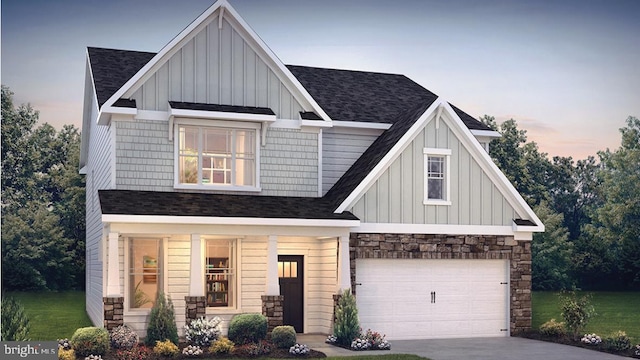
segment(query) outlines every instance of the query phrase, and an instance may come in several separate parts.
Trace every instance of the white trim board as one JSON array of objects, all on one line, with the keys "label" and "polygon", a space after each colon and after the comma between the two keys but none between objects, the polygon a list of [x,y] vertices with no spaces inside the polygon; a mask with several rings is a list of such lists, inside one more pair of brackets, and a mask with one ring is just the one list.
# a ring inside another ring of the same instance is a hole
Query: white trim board
[{"label": "white trim board", "polygon": [[483,235],[506,236],[514,236],[518,240],[525,240],[527,233],[530,238],[532,231],[538,231],[540,230],[518,231],[514,231],[513,226],[465,225],[435,224],[411,224],[389,223],[361,223],[360,226],[351,228],[351,232],[356,233],[387,233],[410,234],[429,234],[452,235]]},{"label": "white trim board", "polygon": [[161,224],[226,225],[269,226],[293,226],[316,227],[334,227],[352,228],[360,225],[360,220],[343,220],[337,219],[333,220],[315,219],[268,218],[225,217],[185,216],[166,216],[144,215],[133,215],[103,214],[102,221],[106,223],[154,224]]}]

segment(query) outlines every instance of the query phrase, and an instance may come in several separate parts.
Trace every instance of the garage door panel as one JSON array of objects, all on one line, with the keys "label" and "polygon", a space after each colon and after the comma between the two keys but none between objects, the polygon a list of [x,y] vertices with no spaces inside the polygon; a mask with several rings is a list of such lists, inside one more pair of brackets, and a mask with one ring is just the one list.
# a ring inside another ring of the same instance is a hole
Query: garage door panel
[{"label": "garage door panel", "polygon": [[[356,281],[360,284],[357,288],[357,299],[361,325],[366,330],[367,328],[386,334],[388,339],[448,338],[474,336],[505,336],[509,333],[499,330],[508,327],[507,315],[508,287],[503,284],[507,278],[507,260],[438,260],[416,259],[358,259],[356,263]],[[432,300],[432,292],[435,292],[435,304]]]}]

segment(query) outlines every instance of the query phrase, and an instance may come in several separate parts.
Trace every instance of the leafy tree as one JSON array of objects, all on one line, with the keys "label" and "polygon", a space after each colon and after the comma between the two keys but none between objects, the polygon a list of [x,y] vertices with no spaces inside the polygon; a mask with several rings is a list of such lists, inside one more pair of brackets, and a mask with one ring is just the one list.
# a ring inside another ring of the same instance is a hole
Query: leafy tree
[{"label": "leafy tree", "polygon": [[568,241],[568,231],[563,225],[563,215],[556,213],[543,201],[533,209],[545,226],[545,232],[541,233],[535,233],[532,242],[532,286],[534,290],[556,290],[573,288],[574,283],[573,278],[571,273],[573,257],[573,244]]}]

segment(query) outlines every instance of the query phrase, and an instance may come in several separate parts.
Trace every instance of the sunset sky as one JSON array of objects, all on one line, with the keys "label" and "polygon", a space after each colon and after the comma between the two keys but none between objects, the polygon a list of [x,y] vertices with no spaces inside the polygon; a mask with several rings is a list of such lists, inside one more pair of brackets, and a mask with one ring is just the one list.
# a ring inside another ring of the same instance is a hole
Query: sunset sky
[{"label": "sunset sky", "polygon": [[[450,1],[250,0],[228,0],[236,10],[285,64],[291,64],[403,74],[474,116],[493,115],[499,122],[513,117],[531,140],[536,141],[544,152],[581,159],[607,148],[617,148],[620,142],[619,129],[629,115],[640,117],[640,1],[606,0],[539,1],[457,0]],[[157,52],[211,4],[214,0],[6,0],[1,3],[2,84],[10,87],[18,104],[28,102],[40,112],[40,119],[59,128],[64,124],[81,125],[86,46],[92,46]]]}]

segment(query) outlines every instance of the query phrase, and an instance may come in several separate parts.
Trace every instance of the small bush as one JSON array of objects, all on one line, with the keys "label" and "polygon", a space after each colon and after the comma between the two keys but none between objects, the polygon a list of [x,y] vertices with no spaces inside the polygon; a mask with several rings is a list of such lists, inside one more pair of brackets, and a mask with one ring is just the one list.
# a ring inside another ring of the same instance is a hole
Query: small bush
[{"label": "small bush", "polygon": [[267,319],[264,315],[256,313],[251,313],[249,314],[240,314],[233,317],[229,324],[228,338],[236,344],[258,343],[260,341],[266,339],[268,324]]},{"label": "small bush", "polygon": [[632,348],[631,340],[624,331],[619,331],[606,337],[603,342],[605,349],[613,351],[620,352],[626,351]]},{"label": "small bush", "polygon": [[590,300],[591,295],[585,295],[579,298],[574,291],[570,292],[563,292],[560,297],[561,301],[561,314],[565,322],[567,328],[570,332],[574,339],[578,339],[580,333],[587,324],[590,318],[596,314]]},{"label": "small bush", "polygon": [[539,329],[541,334],[545,336],[552,337],[563,337],[566,335],[565,324],[564,322],[557,322],[553,317],[552,319],[542,324]]},{"label": "small bush", "polygon": [[283,326],[277,326],[272,330],[271,337],[271,341],[275,347],[280,348],[290,348],[296,344],[296,334],[295,330],[292,326],[287,325]]},{"label": "small bush", "polygon": [[[102,360],[102,356],[100,355],[94,355],[92,354],[84,358],[84,360]],[[130,360],[128,359],[118,359],[121,360]]]},{"label": "small bush", "polygon": [[175,319],[175,312],[173,304],[170,298],[165,296],[163,292],[159,292],[155,303],[151,310],[147,331],[146,343],[150,346],[155,345],[156,341],[163,341],[167,339],[177,345],[178,343],[178,334]]},{"label": "small bush", "polygon": [[71,345],[70,340],[66,339],[59,339],[58,342],[58,347],[65,350],[69,350],[71,349]]},{"label": "small bush", "polygon": [[268,355],[271,351],[271,347],[269,343],[264,340],[258,342],[245,344],[240,346],[236,347],[233,353],[238,356],[243,357],[250,358],[259,357],[264,355]]},{"label": "small bush", "polygon": [[11,297],[2,298],[1,305],[1,341],[26,341],[30,340],[29,337],[30,327],[29,320],[24,310],[24,308],[18,301]]},{"label": "small bush", "polygon": [[110,333],[111,346],[115,349],[130,349],[137,345],[139,341],[139,337],[137,333],[127,325],[120,325],[113,329]]},{"label": "small bush", "polygon": [[151,355],[152,351],[147,347],[143,345],[139,345],[130,349],[121,349],[116,351],[116,358],[119,360],[141,360],[148,359]]},{"label": "small bush", "polygon": [[597,335],[594,333],[590,334],[585,334],[583,338],[582,336],[581,342],[585,344],[592,345],[597,345],[601,343],[602,341],[601,337]]},{"label": "small bush", "polygon": [[58,353],[58,359],[61,360],[76,360],[76,356],[74,351],[73,349],[69,349],[59,348]]},{"label": "small bush", "polygon": [[75,331],[71,339],[71,344],[76,354],[80,356],[99,355],[105,354],[109,347],[109,334],[106,329],[95,327],[83,327],[85,328],[80,328]]},{"label": "small bush", "polygon": [[301,344],[294,344],[294,346],[290,346],[289,353],[295,356],[303,356],[307,355],[310,351],[309,347],[307,345]]},{"label": "small bush", "polygon": [[189,345],[183,349],[182,354],[187,356],[189,357],[193,357],[198,356],[203,354],[203,351],[199,346]]},{"label": "small bush", "polygon": [[352,292],[348,289],[344,291],[339,300],[336,309],[336,319],[334,329],[334,334],[337,340],[336,341],[339,345],[348,346],[360,335],[360,329],[355,297],[350,293]]},{"label": "small bush", "polygon": [[208,347],[213,341],[217,340],[221,333],[221,320],[218,316],[209,320],[203,317],[192,321],[185,327],[185,339],[191,344],[203,347]]},{"label": "small bush", "polygon": [[221,337],[212,344],[209,349],[209,352],[216,354],[229,354],[233,352],[235,344],[232,341],[225,337]]},{"label": "small bush", "polygon": [[153,349],[153,352],[158,355],[168,357],[175,357],[180,351],[177,345],[168,340],[164,340],[166,341],[157,341],[156,344]]},{"label": "small bush", "polygon": [[360,351],[363,350],[367,350],[371,348],[371,344],[366,340],[365,339],[355,338],[357,339],[353,340],[350,346],[352,350]]},{"label": "small bush", "polygon": [[386,350],[390,350],[390,343],[385,339],[386,335],[381,334],[370,329],[368,329],[365,333],[361,335],[361,339],[368,341],[372,349]]}]

